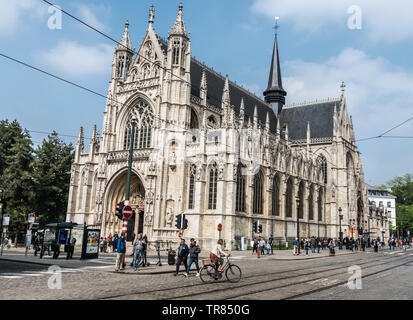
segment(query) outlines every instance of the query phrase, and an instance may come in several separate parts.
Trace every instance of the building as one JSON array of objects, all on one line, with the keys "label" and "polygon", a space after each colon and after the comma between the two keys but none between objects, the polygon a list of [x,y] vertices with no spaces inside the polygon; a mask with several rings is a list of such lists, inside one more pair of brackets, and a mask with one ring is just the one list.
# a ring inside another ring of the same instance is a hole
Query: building
[{"label": "building", "polygon": [[[370,222],[370,230],[372,237],[378,238],[377,237],[382,235],[382,230],[386,230],[391,228],[395,229],[396,225],[396,197],[391,194],[388,190],[383,190],[371,185],[366,184],[368,193],[369,208]],[[390,234],[392,236],[396,236],[394,233],[394,235]]]},{"label": "building", "polygon": [[206,66],[191,56],[191,42],[183,18],[182,4],[167,39],[160,38],[154,30],[154,8],[150,8],[148,29],[136,55],[132,50],[128,21],[120,42],[115,49],[101,136],[94,129],[88,152],[84,151],[83,127],[80,129],[71,176],[67,221],[101,225],[103,235],[121,231],[122,223],[115,215],[116,205],[124,199],[131,134],[132,118],[137,120],[137,129],[134,136],[130,203],[136,213],[128,224],[128,236],[138,232],[146,234],[151,242],[158,241],[165,247],[169,241],[178,241],[178,231],[174,225],[176,215],[184,212],[189,222],[184,237],[195,237],[203,247],[211,247],[219,238],[218,223],[223,224],[222,237],[227,248],[239,248],[241,237],[253,238],[258,235],[253,230],[254,221],[262,226],[262,235],[268,237],[271,233],[276,239],[290,240],[296,237],[298,220],[301,237],[314,236],[339,238],[339,207],[342,213],[341,227],[345,237],[353,230],[366,230],[368,213],[367,196],[362,167],[354,136],[352,121],[348,115],[343,83],[341,97],[300,105],[284,106],[287,93],[283,88],[276,32],[274,41],[267,88],[262,99]]}]

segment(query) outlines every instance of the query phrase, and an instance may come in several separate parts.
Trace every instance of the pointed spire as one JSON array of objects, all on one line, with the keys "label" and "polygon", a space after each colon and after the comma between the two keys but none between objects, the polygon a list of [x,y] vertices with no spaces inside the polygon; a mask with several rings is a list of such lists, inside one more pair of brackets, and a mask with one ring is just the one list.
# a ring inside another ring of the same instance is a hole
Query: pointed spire
[{"label": "pointed spire", "polygon": [[344,97],[346,85],[345,84],[343,80],[342,83],[340,87],[342,92],[341,97]]},{"label": "pointed spire", "polygon": [[279,139],[280,133],[280,124],[279,117],[277,117],[276,130],[276,134]]},{"label": "pointed spire", "polygon": [[229,78],[227,74],[226,76],[224,86],[222,97],[222,103],[225,104],[229,105],[230,103],[229,83]]},{"label": "pointed spire", "polygon": [[284,139],[288,141],[289,139],[288,128],[288,124],[286,124],[285,133],[284,137],[286,138]]},{"label": "pointed spire", "polygon": [[255,105],[254,110],[253,120],[254,124],[254,129],[257,129],[258,127],[258,118],[257,105]]},{"label": "pointed spire", "polygon": [[241,129],[243,127],[245,116],[245,112],[244,99],[245,98],[241,97],[240,110],[240,115],[239,113],[240,120],[239,118],[240,123],[239,124]]},{"label": "pointed spire", "polygon": [[93,128],[92,137],[90,142],[91,144],[95,142],[96,142],[97,138],[97,128],[95,124]]},{"label": "pointed spire", "polygon": [[202,105],[206,106],[207,98],[207,83],[205,69],[203,69],[202,74],[200,86],[200,96]]},{"label": "pointed spire", "polygon": [[189,38],[189,34],[186,31],[185,25],[183,17],[183,11],[182,13],[183,6],[181,2],[179,5],[179,9],[174,25],[168,34],[169,37],[173,35],[178,35],[183,36],[187,38]]},{"label": "pointed spire", "polygon": [[307,143],[311,142],[310,141],[311,136],[310,129],[310,123],[308,120],[307,125]]},{"label": "pointed spire", "polygon": [[278,45],[277,34],[278,24],[276,24],[275,29],[276,29],[274,43],[273,51],[269,76],[268,86],[265,92],[264,90],[265,101],[271,105],[276,116],[280,114],[281,110],[285,103],[285,96],[287,95],[286,91],[282,88],[282,81],[280,63],[278,49]]},{"label": "pointed spire", "polygon": [[155,15],[155,11],[154,6],[152,3],[149,10],[149,18],[148,23],[149,21],[149,26],[153,26],[152,25],[154,21]]},{"label": "pointed spire", "polygon": [[126,48],[130,50],[131,50],[131,44],[129,32],[129,24],[128,19],[125,23],[125,28],[121,39],[120,44],[117,45],[117,50],[126,50]]},{"label": "pointed spire", "polygon": [[267,112],[266,117],[266,123],[265,128],[268,132],[270,129],[270,123],[269,112]]},{"label": "pointed spire", "polygon": [[84,136],[83,127],[80,127],[80,128],[77,141],[76,144],[78,145],[82,145],[83,147],[84,143]]}]

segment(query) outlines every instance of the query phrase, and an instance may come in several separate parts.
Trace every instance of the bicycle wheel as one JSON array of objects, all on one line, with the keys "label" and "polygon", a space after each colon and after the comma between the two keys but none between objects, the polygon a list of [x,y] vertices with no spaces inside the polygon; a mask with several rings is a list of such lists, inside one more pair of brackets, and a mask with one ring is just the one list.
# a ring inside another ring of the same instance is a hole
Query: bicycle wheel
[{"label": "bicycle wheel", "polygon": [[213,265],[205,265],[200,271],[200,280],[201,278],[202,282],[207,283],[215,281],[215,277],[214,279],[215,273],[215,266]]},{"label": "bicycle wheel", "polygon": [[240,281],[242,273],[240,268],[236,265],[232,264],[230,264],[225,273],[226,277],[229,282],[236,282]]}]

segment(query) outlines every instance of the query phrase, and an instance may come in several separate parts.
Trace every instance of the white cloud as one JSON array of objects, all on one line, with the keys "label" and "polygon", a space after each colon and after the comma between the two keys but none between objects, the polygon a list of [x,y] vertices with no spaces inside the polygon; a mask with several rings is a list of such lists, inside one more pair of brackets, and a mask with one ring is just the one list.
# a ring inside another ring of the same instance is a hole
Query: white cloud
[{"label": "white cloud", "polygon": [[[330,97],[339,97],[341,93],[340,88],[341,81],[345,81],[347,87],[345,93],[349,115],[353,115],[353,121],[356,139],[376,136],[413,116],[413,77],[408,70],[403,70],[382,58],[372,58],[362,51],[348,48],[342,51],[338,56],[333,57],[322,63],[307,62],[302,60],[288,61],[283,65],[283,74],[288,76],[283,78],[283,85],[287,92],[287,103],[307,101]],[[411,164],[413,160],[413,151],[411,147],[411,139],[391,139],[381,138],[357,143],[362,155],[363,164],[367,179],[373,179],[375,183],[382,183],[394,177],[411,171]],[[413,121],[412,121],[388,134],[398,136],[403,135],[413,136]]]},{"label": "white cloud", "polygon": [[[287,99],[288,103],[295,103],[323,98],[340,96],[340,85],[343,80],[346,84],[346,95],[349,110],[353,117],[357,138],[378,134],[408,117],[413,116],[413,78],[410,74],[382,58],[371,58],[362,51],[348,48],[342,51],[338,56],[331,58],[323,63],[306,62],[301,60],[287,61],[283,66],[283,73],[289,76],[283,78],[284,86],[288,93]],[[409,131],[413,134],[412,126],[399,128],[399,133]]]},{"label": "white cloud", "polygon": [[274,0],[255,0],[252,7],[253,11],[267,16],[272,19],[276,16],[280,16],[281,20],[292,21],[297,29],[309,31],[313,32],[321,28],[341,25],[346,27],[348,19],[351,15],[347,12],[349,7],[353,5],[358,5],[362,10],[362,31],[366,34],[369,39],[377,41],[382,40],[389,42],[399,41],[413,36],[413,20],[410,15],[413,10],[413,2],[404,0],[394,0],[390,2],[383,0],[360,0],[356,1],[352,0]]},{"label": "white cloud", "polygon": [[54,48],[47,52],[41,54],[40,57],[44,62],[54,68],[67,74],[78,76],[79,75],[93,75],[95,74],[100,75],[105,74],[110,71],[111,63],[113,55],[113,47],[106,44],[99,44],[95,46],[86,46],[70,41],[62,41]]},{"label": "white cloud", "polygon": [[85,22],[89,24],[93,27],[97,29],[102,31],[106,29],[105,28],[104,24],[100,22],[96,16],[95,12],[97,11],[97,8],[91,8],[85,5],[80,5],[78,9],[81,17]]},{"label": "white cloud", "polygon": [[13,33],[18,28],[19,24],[26,23],[28,18],[35,17],[43,16],[44,12],[42,9],[42,5],[39,1],[33,0],[0,0],[0,35],[9,35]]}]

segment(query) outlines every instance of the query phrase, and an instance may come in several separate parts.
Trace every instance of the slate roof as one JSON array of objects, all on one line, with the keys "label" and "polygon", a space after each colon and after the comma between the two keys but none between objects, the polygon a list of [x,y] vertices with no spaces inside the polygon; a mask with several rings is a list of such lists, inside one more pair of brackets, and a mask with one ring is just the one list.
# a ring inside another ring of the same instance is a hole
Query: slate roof
[{"label": "slate roof", "polygon": [[307,123],[310,122],[310,138],[316,138],[333,137],[333,124],[334,106],[336,106],[338,113],[340,109],[340,99],[337,99],[328,101],[311,103],[304,105],[283,107],[280,116],[280,126],[282,129],[285,124],[288,124],[288,128],[289,138],[292,140],[297,140],[306,139],[307,135]]},{"label": "slate roof", "polygon": [[[270,123],[270,130],[275,132],[276,128],[276,117],[271,107],[263,100],[234,83],[229,80],[230,104],[235,106],[236,115],[239,115],[241,100],[243,96],[244,102],[245,121],[248,121],[248,117],[250,117],[253,123],[254,108],[257,104],[258,120],[265,126],[267,112],[269,113]],[[205,68],[207,83],[207,102],[221,109],[221,100],[225,81],[225,77],[217,73],[192,57],[191,62],[191,94],[198,97],[200,96],[200,87],[202,72]],[[160,45],[165,54],[167,53],[167,43],[164,39],[159,38]]]}]

